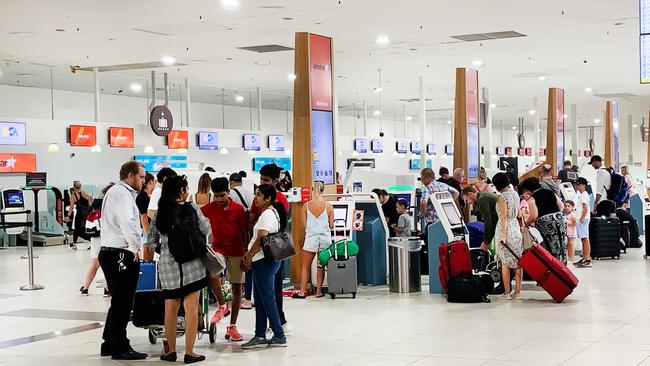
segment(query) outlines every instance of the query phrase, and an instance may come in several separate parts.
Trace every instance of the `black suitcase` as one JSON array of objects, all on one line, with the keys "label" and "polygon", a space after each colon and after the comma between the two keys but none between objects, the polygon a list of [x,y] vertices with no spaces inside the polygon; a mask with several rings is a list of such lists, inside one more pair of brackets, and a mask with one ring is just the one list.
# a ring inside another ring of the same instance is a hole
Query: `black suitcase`
[{"label": "black suitcase", "polygon": [[589,226],[589,235],[591,250],[591,257],[596,259],[603,258],[620,258],[621,249],[620,238],[620,226],[618,218],[614,218],[592,217]]},{"label": "black suitcase", "polygon": [[164,325],[165,306],[162,290],[146,290],[144,291],[138,291],[135,293],[132,316],[132,322],[134,326],[139,327],[162,326]]},{"label": "black suitcase", "polygon": [[468,275],[466,276],[460,276],[449,278],[447,289],[447,302],[466,303],[470,303],[491,302],[487,297],[485,285],[478,275]]},{"label": "black suitcase", "polygon": [[650,242],[650,215],[646,215],[644,218],[644,222],[645,226],[644,225],[645,239],[645,250],[644,259],[647,259],[650,255],[650,246],[648,245]]}]

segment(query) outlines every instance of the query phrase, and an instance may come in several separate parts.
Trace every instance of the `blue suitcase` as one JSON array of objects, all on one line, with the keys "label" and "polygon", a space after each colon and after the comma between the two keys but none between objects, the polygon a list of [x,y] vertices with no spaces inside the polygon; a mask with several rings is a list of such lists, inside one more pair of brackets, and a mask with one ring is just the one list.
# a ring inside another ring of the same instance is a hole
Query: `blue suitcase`
[{"label": "blue suitcase", "polygon": [[136,291],[153,290],[157,289],[157,262],[149,262],[141,261],[140,266],[139,279],[137,284]]},{"label": "blue suitcase", "polygon": [[470,248],[479,248],[481,244],[484,240],[485,232],[485,224],[482,222],[473,222],[465,224],[469,233],[469,244],[468,242]]}]

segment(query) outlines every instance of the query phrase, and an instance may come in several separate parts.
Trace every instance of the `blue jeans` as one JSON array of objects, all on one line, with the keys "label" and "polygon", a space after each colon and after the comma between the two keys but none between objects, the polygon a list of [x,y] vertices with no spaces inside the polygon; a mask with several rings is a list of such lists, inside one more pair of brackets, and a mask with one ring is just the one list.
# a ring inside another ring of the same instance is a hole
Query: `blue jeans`
[{"label": "blue jeans", "polygon": [[253,274],[254,294],[256,319],[255,334],[256,337],[265,338],[268,323],[277,338],[284,338],[284,333],[281,324],[278,309],[276,303],[274,280],[280,266],[280,262],[270,262],[266,259],[260,259],[252,264]]},{"label": "blue jeans", "polygon": [[252,300],[253,284],[253,275],[252,271],[247,271],[245,275],[244,294],[244,299],[248,300]]}]

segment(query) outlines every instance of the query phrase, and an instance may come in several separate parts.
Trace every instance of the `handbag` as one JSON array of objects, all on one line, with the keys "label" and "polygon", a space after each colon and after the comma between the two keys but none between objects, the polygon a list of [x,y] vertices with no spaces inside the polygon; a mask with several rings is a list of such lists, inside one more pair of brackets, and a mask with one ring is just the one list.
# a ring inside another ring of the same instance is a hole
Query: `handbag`
[{"label": "handbag", "polygon": [[[261,245],[265,258],[271,261],[276,262],[285,260],[296,254],[296,252],[291,238],[286,231],[279,231],[279,232],[270,234],[260,239]],[[274,209],[273,211],[279,219],[277,213]]]},{"label": "handbag", "polygon": [[216,275],[223,273],[226,267],[225,261],[221,255],[213,250],[211,246],[206,246],[207,250],[205,254],[201,258],[202,263],[211,274]]},{"label": "handbag", "polygon": [[537,231],[537,229],[531,228],[526,225],[525,224],[522,219],[522,242],[523,250],[526,251],[532,248],[534,244],[539,244],[540,242],[537,237],[533,234],[533,230]]}]

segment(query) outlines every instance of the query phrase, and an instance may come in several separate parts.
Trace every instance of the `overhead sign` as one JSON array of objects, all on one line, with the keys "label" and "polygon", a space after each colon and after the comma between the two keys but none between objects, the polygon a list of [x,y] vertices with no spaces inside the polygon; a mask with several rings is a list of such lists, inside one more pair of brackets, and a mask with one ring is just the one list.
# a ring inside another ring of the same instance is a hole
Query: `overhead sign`
[{"label": "overhead sign", "polygon": [[244,134],[243,137],[243,149],[246,151],[260,151],[261,149],[261,138],[259,134]]},{"label": "overhead sign", "polygon": [[332,111],[333,106],[332,89],[332,73],[331,50],[331,38],[314,34],[310,34],[309,41],[310,62],[311,84],[311,110]]},{"label": "overhead sign", "polygon": [[0,145],[26,145],[26,124],[17,122],[0,122]]},{"label": "overhead sign", "polygon": [[97,145],[96,140],[96,126],[87,126],[71,125],[69,128],[69,137],[71,146],[89,146],[91,147]]},{"label": "overhead sign", "polygon": [[109,133],[110,137],[109,140],[109,144],[111,147],[128,148],[133,148],[134,144],[134,128],[110,127]]},{"label": "overhead sign", "polygon": [[285,149],[285,136],[283,135],[269,135],[268,138],[268,147],[269,151],[284,151]]},{"label": "overhead sign", "polygon": [[280,158],[280,157],[257,157],[252,159],[253,165],[253,171],[259,171],[264,165],[273,164],[287,171],[291,171],[291,158],[285,157]]},{"label": "overhead sign", "polygon": [[354,140],[354,150],[358,153],[367,153],[368,151],[368,140],[363,138],[359,138]]},{"label": "overhead sign", "polygon": [[26,174],[26,186],[35,187],[42,187],[47,185],[46,172],[29,172],[27,173]]},{"label": "overhead sign", "polygon": [[187,156],[178,155],[172,156],[141,155],[135,155],[134,160],[139,162],[143,164],[145,171],[150,172],[156,172],[165,167],[169,167],[173,169],[187,169]]},{"label": "overhead sign", "polygon": [[168,108],[163,105],[152,108],[150,115],[150,125],[153,131],[156,135],[163,136],[167,136],[173,129],[173,117],[171,112]]},{"label": "overhead sign", "polygon": [[173,149],[187,149],[189,145],[188,138],[188,131],[174,130],[169,132],[167,136],[168,148]]},{"label": "overhead sign", "polygon": [[4,153],[0,153],[0,173],[25,173],[32,172],[36,170],[36,154],[20,154]]}]

